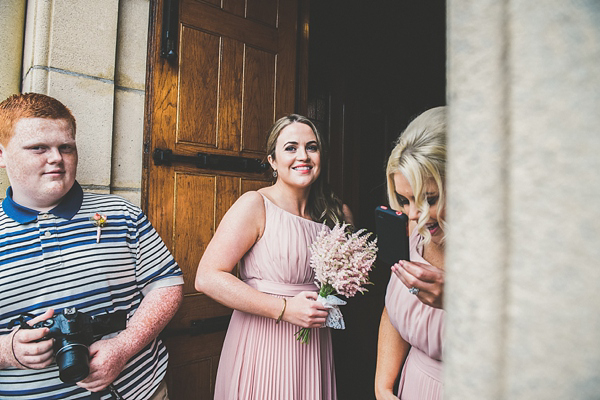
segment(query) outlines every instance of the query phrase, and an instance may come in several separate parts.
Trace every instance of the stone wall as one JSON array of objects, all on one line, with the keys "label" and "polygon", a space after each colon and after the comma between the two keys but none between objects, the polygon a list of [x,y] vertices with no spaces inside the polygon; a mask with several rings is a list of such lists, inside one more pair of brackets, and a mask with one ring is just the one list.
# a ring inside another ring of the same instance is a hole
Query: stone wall
[{"label": "stone wall", "polygon": [[[148,23],[149,19],[149,0],[106,0],[102,1],[86,0],[32,0],[27,3],[21,91],[45,93],[59,99],[71,109],[77,120],[77,139],[79,154],[78,180],[86,190],[118,194],[136,203],[140,204],[143,124]],[[18,0],[7,3],[23,3]]]},{"label": "stone wall", "polygon": [[[22,62],[24,20],[25,10],[25,2],[21,1],[1,1],[0,6],[0,35],[0,48],[4,53],[0,60],[0,99],[4,99],[13,94],[19,92],[20,86],[20,78]],[[6,190],[9,185],[8,178],[4,168],[0,168],[0,200],[4,197]]]}]

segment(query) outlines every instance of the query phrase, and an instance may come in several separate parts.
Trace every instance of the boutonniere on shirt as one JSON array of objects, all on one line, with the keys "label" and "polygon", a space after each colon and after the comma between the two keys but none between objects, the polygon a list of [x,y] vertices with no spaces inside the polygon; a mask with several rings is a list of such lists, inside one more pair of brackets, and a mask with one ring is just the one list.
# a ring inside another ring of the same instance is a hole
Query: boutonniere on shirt
[{"label": "boutonniere on shirt", "polygon": [[96,242],[98,243],[100,242],[101,230],[106,224],[107,220],[107,216],[103,214],[97,213],[94,214],[94,215],[90,217],[90,220],[97,228]]}]

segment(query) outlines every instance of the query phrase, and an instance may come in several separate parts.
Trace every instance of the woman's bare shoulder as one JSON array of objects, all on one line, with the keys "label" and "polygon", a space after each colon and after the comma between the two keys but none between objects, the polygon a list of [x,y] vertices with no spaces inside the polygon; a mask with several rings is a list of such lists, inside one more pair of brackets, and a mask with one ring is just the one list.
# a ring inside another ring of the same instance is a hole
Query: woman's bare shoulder
[{"label": "woman's bare shoulder", "polygon": [[257,191],[249,191],[244,193],[239,197],[231,208],[231,212],[232,211],[237,214],[240,213],[250,217],[259,217],[264,216],[265,211],[264,200],[263,196]]},{"label": "woman's bare shoulder", "polygon": [[260,194],[259,191],[247,191],[240,196],[236,202],[240,202],[247,203],[253,205],[262,204],[264,203],[264,199],[263,195]]}]

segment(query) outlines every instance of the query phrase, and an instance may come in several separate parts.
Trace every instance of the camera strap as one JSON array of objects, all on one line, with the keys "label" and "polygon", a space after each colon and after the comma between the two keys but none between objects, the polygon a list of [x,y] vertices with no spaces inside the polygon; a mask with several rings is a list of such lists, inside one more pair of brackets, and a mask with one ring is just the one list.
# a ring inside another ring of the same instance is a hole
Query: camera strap
[{"label": "camera strap", "polygon": [[30,329],[32,328],[28,323],[27,325],[27,321],[32,319],[36,317],[32,314],[28,313],[23,313],[22,315],[9,322],[8,327],[6,328],[11,329],[15,326],[19,325],[22,329]]},{"label": "camera strap", "polygon": [[109,391],[113,400],[124,400],[124,398],[119,394],[117,390],[112,383],[107,388],[100,392],[92,392],[90,395],[90,399],[93,400],[100,400],[103,392]]},{"label": "camera strap", "polygon": [[124,400],[124,398],[119,394],[117,390],[114,386],[113,384],[112,384],[108,386],[108,388],[114,400]]}]

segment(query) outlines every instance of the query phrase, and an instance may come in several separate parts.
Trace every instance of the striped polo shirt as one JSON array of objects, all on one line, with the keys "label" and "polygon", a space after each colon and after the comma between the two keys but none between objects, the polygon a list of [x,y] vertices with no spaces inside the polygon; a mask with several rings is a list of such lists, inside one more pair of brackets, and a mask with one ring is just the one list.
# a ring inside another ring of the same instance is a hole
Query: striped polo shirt
[{"label": "striped polo shirt", "polygon": [[[40,315],[51,307],[58,314],[66,307],[73,307],[92,316],[124,309],[130,319],[146,294],[154,288],[183,284],[182,272],[155,230],[141,210],[123,199],[113,195],[84,193],[77,181],[71,189],[59,205],[49,212],[41,213],[21,206],[13,201],[10,187],[0,209],[0,335],[9,334],[8,323],[25,313]],[[0,370],[0,399],[68,399],[89,398],[89,392],[73,384],[60,381],[57,365],[40,370],[24,370],[9,368]],[[131,400],[149,398],[164,377],[168,356],[164,344],[156,338],[127,363],[126,367],[113,384],[124,399]],[[107,221],[100,230],[100,239],[97,243],[97,228],[91,218],[96,213],[107,215]],[[102,391],[102,399],[111,399],[111,394]]]}]

